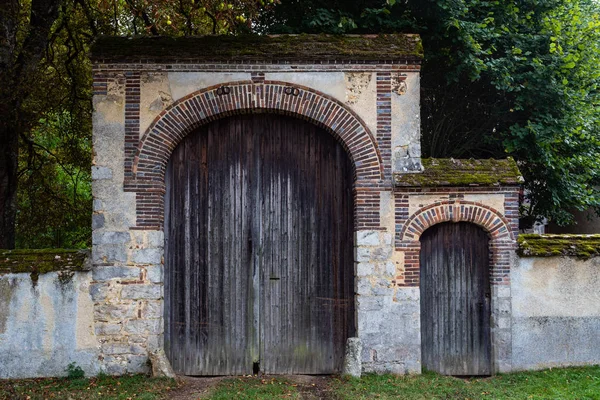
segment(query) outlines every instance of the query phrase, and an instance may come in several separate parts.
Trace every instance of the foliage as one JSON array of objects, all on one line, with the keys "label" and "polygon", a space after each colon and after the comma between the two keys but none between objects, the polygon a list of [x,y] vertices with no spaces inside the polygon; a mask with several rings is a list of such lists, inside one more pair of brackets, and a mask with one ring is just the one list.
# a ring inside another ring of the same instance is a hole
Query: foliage
[{"label": "foliage", "polygon": [[[433,71],[437,97],[448,82],[455,82],[457,91],[466,86],[468,95],[480,105],[459,110],[450,119],[455,121],[479,119],[487,121],[466,138],[485,137],[481,150],[496,157],[502,157],[502,150],[519,160],[529,198],[526,213],[537,219],[545,216],[561,225],[573,219],[568,209],[583,209],[600,206],[600,194],[596,188],[600,171],[600,71],[597,67],[600,61],[600,4],[591,0],[536,0],[500,2],[494,1],[467,0],[452,2],[437,2],[436,6],[416,6],[430,29],[423,32],[427,58],[424,68],[424,91],[429,88],[428,78]],[[454,135],[438,135],[434,124],[447,116],[442,108],[429,115],[424,115],[424,144],[431,155],[440,156],[439,152],[449,151],[432,145],[432,140],[445,136],[447,148],[452,148],[446,138]],[[477,146],[470,146],[469,153],[480,156]],[[438,99],[425,96],[426,101],[435,104]],[[471,102],[461,104],[471,106]]]},{"label": "foliage", "polygon": [[66,367],[67,378],[71,380],[84,378],[85,377],[85,373],[81,367],[76,364],[76,363],[73,362],[68,364],[67,369]]},{"label": "foliage", "polygon": [[360,379],[335,380],[333,385],[335,394],[341,399],[397,399],[400,394],[403,399],[556,399],[588,399],[597,398],[600,388],[600,367],[592,367],[555,369],[533,372],[522,372],[477,379],[461,379],[429,373],[417,376],[370,375],[364,376]]},{"label": "foliage", "polygon": [[600,208],[600,196],[597,188],[600,158],[599,64],[600,58],[600,4],[591,0],[512,0],[500,2],[493,0],[441,0],[424,2],[419,0],[331,2],[318,0],[301,1],[287,0],[263,17],[259,26],[269,32],[297,32],[362,33],[394,30],[420,33],[424,43],[426,59],[423,66],[421,83],[423,150],[425,156],[464,158],[502,158],[509,154],[516,158],[525,177],[528,200],[523,211],[532,221],[546,217],[560,224],[568,223],[573,216],[566,210]]},{"label": "foliage", "polygon": [[25,247],[85,247],[90,245],[92,203],[90,171],[92,163],[91,134],[91,64],[88,57],[90,46],[99,35],[134,35],[159,34],[175,36],[193,34],[244,32],[250,30],[256,13],[274,6],[278,0],[183,0],[175,2],[164,0],[9,0],[0,5],[0,47],[0,111],[4,117],[0,123],[0,248]]},{"label": "foliage", "polygon": [[[0,4],[0,26],[3,40],[0,45],[0,139],[0,247],[16,243],[9,227],[17,222],[16,244],[21,247],[80,247],[89,245],[92,204],[90,193],[91,139],[91,67],[88,57],[90,44],[100,35],[161,35],[175,36],[212,33],[351,33],[412,32],[422,34],[426,57],[421,78],[423,152],[426,157],[499,158],[513,155],[525,177],[528,200],[522,212],[532,221],[546,216],[559,223],[570,222],[572,209],[600,208],[599,181],[600,89],[600,4],[593,0],[434,0],[425,2],[418,0],[185,0],[175,1],[161,0],[9,0]],[[18,196],[13,192],[18,177]]]}]

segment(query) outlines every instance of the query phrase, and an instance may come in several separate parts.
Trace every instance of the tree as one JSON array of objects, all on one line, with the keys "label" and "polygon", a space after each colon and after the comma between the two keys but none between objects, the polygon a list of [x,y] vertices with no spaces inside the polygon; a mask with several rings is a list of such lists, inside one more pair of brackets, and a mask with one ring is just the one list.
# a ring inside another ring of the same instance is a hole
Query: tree
[{"label": "tree", "polygon": [[[517,159],[525,177],[528,200],[524,213],[530,221],[546,217],[560,224],[571,222],[570,209],[600,208],[599,178],[600,168],[600,78],[600,3],[593,0],[437,0],[433,1],[411,0],[382,2],[363,0],[336,3],[320,0],[288,0],[265,16],[261,27],[267,32],[324,31],[330,33],[370,33],[394,31],[418,32],[423,40],[425,52],[421,82],[422,143],[424,156],[439,157],[503,158],[510,154]],[[293,14],[293,9],[303,10]]]},{"label": "tree", "polygon": [[[15,228],[18,157],[18,144],[19,136],[26,133],[31,127],[31,120],[27,117],[28,111],[23,109],[23,104],[32,92],[36,78],[39,74],[38,65],[44,54],[47,46],[51,29],[58,16],[61,2],[53,0],[32,0],[30,7],[17,0],[6,0],[0,4],[0,82],[0,141],[0,248],[13,248],[15,243]],[[28,18],[23,17],[26,13]]]},{"label": "tree", "polygon": [[98,35],[166,34],[174,35],[236,32],[249,30],[254,16],[260,11],[275,5],[274,0],[197,1],[189,0],[170,1],[166,0],[32,0],[28,1],[8,0],[0,4],[0,111],[3,117],[0,121],[0,248],[13,248],[18,241],[19,246],[82,246],[90,243],[91,192],[89,172],[91,164],[91,64],[88,58],[90,46]]}]

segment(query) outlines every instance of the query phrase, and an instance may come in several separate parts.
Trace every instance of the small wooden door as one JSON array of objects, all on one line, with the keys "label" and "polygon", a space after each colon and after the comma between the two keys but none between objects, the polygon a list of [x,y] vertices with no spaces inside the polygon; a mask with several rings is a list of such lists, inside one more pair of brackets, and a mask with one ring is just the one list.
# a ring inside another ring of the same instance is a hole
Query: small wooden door
[{"label": "small wooden door", "polygon": [[307,122],[289,117],[264,114],[231,117],[210,123],[185,138],[173,152],[168,166],[165,223],[165,350],[176,372],[189,375],[236,375],[263,372],[271,374],[324,374],[340,372],[346,339],[354,334],[352,165],[342,146],[327,132]]},{"label": "small wooden door", "polygon": [[424,369],[447,375],[491,375],[490,302],[489,261],[489,240],[487,234],[476,225],[464,222],[436,224],[421,235],[420,278],[422,354],[422,365]]}]

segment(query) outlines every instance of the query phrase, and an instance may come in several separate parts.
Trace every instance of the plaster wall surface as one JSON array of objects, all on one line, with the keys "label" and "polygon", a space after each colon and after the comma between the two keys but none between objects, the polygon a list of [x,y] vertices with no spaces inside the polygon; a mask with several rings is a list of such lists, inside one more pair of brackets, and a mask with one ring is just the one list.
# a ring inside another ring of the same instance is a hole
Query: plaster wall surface
[{"label": "plaster wall surface", "polygon": [[392,95],[391,99],[392,113],[392,152],[393,156],[392,160],[394,172],[419,172],[422,168],[420,162],[421,153],[420,136],[420,75],[417,73],[404,73],[405,80],[400,81],[397,76],[392,78]]},{"label": "plaster wall surface", "polygon": [[538,369],[561,366],[598,364],[600,360],[600,258],[595,258],[585,261],[567,257],[535,257],[520,259],[511,273],[512,291],[512,310],[513,370]]},{"label": "plaster wall surface", "polygon": [[98,374],[100,365],[98,361],[99,346],[94,327],[94,308],[90,293],[91,272],[51,272],[40,275],[35,283],[27,273],[13,273],[0,275],[0,378],[25,378],[55,376],[65,376],[68,363],[75,363],[85,371],[86,375]]}]

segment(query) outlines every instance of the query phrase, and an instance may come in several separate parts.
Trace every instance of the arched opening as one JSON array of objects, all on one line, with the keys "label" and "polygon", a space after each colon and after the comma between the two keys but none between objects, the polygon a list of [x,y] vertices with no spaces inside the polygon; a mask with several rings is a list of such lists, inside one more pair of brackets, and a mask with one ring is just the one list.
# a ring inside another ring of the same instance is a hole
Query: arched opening
[{"label": "arched opening", "polygon": [[351,162],[343,147],[325,130],[305,121],[286,116],[267,114],[248,114],[219,119],[201,127],[184,138],[173,151],[167,168],[165,206],[165,351],[176,372],[189,375],[236,375],[263,372],[273,374],[314,374],[335,373],[341,370],[346,339],[355,334],[353,256],[353,170]]},{"label": "arched opening", "polygon": [[422,368],[446,375],[488,375],[492,374],[491,353],[491,298],[489,256],[489,238],[487,233],[477,225],[466,222],[446,222],[429,227],[421,236],[420,265],[421,334]]}]

